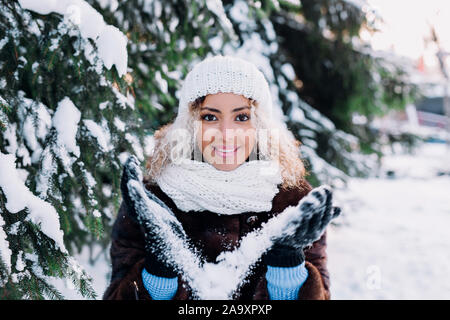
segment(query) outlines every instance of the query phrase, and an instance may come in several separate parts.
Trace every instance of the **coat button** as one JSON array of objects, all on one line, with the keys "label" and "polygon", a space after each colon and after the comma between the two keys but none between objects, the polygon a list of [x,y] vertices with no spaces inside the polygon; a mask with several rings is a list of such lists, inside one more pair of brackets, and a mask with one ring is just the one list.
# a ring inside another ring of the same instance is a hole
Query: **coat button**
[{"label": "coat button", "polygon": [[255,224],[258,219],[259,218],[255,215],[251,215],[253,216],[249,216],[246,221],[248,225],[252,226],[253,225]]}]

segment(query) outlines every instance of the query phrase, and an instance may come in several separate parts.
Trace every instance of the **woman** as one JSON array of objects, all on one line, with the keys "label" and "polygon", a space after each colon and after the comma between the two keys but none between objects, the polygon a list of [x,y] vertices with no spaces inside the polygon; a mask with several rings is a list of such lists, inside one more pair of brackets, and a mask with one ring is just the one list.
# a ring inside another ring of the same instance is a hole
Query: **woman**
[{"label": "woman", "polygon": [[[331,207],[331,192],[320,193],[316,191],[307,196],[315,197],[300,207],[299,203],[312,189],[304,178],[305,171],[299,152],[300,142],[296,140],[280,119],[272,114],[272,101],[267,81],[255,65],[241,58],[220,55],[203,60],[189,72],[183,84],[177,118],[155,132],[155,147],[147,162],[147,171],[143,182],[148,192],[164,203],[173,213],[191,242],[206,263],[214,263],[221,253],[235,249],[246,235],[260,228],[272,218],[292,207],[306,217],[289,237],[280,238],[252,267],[245,279],[232,296],[233,299],[330,299],[326,249],[326,224],[339,215],[339,208]],[[113,228],[111,249],[112,269],[111,282],[104,295],[103,299],[191,299],[196,298],[182,273],[164,258],[165,249],[152,245],[151,230],[145,229],[137,218],[136,207],[127,187],[128,178],[124,172],[122,183],[122,194],[124,199]]]}]

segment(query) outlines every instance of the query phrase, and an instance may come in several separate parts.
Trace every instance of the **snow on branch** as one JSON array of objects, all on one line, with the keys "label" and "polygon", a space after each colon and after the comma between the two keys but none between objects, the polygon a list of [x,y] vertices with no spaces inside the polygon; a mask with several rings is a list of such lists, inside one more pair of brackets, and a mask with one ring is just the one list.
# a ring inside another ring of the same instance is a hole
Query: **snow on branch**
[{"label": "snow on branch", "polygon": [[63,233],[60,228],[59,217],[54,207],[48,203],[36,196],[25,186],[15,165],[16,157],[11,154],[4,154],[0,152],[0,186],[7,200],[5,206],[8,211],[12,213],[16,213],[27,208],[29,213],[27,219],[40,226],[41,231],[50,238],[54,240],[56,245],[63,253],[67,253],[63,240]]},{"label": "snow on branch", "polygon": [[0,260],[6,267],[8,275],[10,272],[11,274],[11,260],[12,252],[9,246],[6,233],[3,229],[3,227],[5,223],[1,215],[0,216]]},{"label": "snow on branch", "polygon": [[19,0],[20,5],[24,8],[44,15],[54,12],[62,15],[69,21],[78,26],[81,36],[85,39],[89,38],[95,41],[98,51],[99,56],[102,60],[104,65],[107,69],[111,69],[112,65],[115,65],[119,76],[123,76],[127,71],[128,56],[127,51],[127,37],[117,28],[111,25],[106,24],[101,14],[83,0],[42,0],[38,1],[32,0]]}]

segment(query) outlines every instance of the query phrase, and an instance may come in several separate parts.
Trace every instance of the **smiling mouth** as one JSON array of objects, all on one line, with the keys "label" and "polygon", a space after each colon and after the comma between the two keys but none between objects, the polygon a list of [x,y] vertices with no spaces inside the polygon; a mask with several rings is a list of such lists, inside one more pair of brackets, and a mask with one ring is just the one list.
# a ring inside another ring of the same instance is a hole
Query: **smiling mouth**
[{"label": "smiling mouth", "polygon": [[222,157],[227,157],[234,156],[239,148],[240,147],[237,147],[233,149],[219,149],[215,147],[212,147],[216,154]]}]

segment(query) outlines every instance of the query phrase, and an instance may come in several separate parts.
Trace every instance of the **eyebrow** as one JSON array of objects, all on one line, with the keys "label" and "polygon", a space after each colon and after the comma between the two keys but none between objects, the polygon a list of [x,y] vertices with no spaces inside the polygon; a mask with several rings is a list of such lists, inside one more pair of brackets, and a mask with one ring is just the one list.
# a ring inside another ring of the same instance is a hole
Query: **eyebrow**
[{"label": "eyebrow", "polygon": [[[207,107],[202,107],[201,110],[207,109],[213,112],[221,113],[221,111],[217,109],[209,107],[205,106]],[[239,107],[232,110],[232,112],[237,112],[247,108],[248,109],[252,109],[248,106],[241,106],[243,107]]]}]

